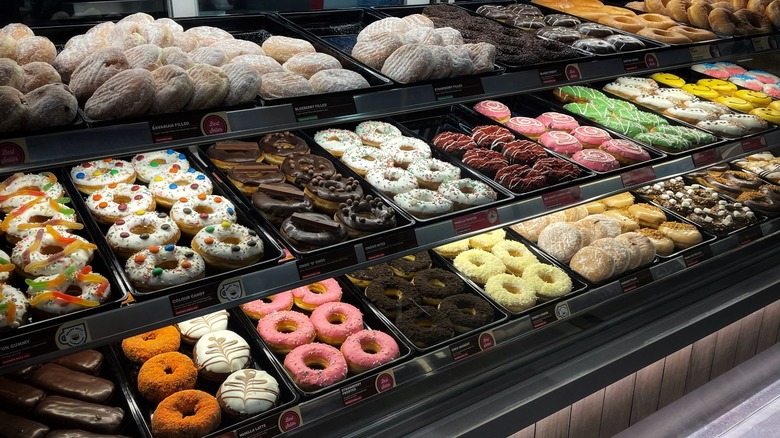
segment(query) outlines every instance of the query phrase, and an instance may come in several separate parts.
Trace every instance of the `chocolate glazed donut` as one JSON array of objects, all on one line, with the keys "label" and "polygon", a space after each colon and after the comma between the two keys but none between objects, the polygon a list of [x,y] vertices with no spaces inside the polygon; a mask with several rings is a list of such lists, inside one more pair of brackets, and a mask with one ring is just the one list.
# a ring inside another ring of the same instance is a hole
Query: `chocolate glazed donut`
[{"label": "chocolate glazed donut", "polygon": [[327,215],[318,213],[294,213],[288,218],[284,220],[281,226],[282,234],[290,240],[293,244],[302,248],[318,248],[335,244],[341,242],[346,238],[347,234],[346,228],[340,223],[331,219]]},{"label": "chocolate glazed donut", "polygon": [[232,167],[227,176],[230,180],[239,185],[239,189],[244,193],[252,193],[260,184],[268,184],[283,183],[285,180],[285,176],[278,167],[272,165],[262,164],[243,164]]},{"label": "chocolate glazed donut", "polygon": [[260,184],[255,192],[252,196],[252,203],[271,223],[280,224],[286,218],[297,212],[309,212],[313,210],[313,204],[311,198],[305,195],[302,191],[291,185],[290,184]]},{"label": "chocolate glazed donut", "polygon": [[312,179],[316,177],[325,178],[329,178],[334,175],[336,171],[334,165],[327,159],[320,156],[307,154],[305,155],[298,155],[288,156],[281,165],[281,169],[289,181],[301,187],[306,185]]},{"label": "chocolate glazed donut", "polygon": [[280,165],[285,158],[290,156],[297,155],[307,154],[311,151],[305,141],[299,137],[289,132],[284,132],[280,133],[272,133],[267,135],[262,138],[260,146],[263,152],[268,156],[267,161],[273,164]]},{"label": "chocolate glazed donut", "polygon": [[346,203],[341,204],[339,209],[335,215],[335,219],[346,226],[350,236],[357,237],[378,231],[392,228],[396,226],[395,212],[380,200],[368,194],[366,197],[360,200],[349,199]]}]

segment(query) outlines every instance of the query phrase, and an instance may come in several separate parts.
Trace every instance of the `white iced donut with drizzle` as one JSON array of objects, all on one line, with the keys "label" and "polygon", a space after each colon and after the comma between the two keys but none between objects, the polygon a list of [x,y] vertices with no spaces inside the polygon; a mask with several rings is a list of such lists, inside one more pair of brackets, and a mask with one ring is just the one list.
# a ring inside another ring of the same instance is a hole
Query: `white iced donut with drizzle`
[{"label": "white iced donut with drizzle", "polygon": [[42,197],[38,197],[10,212],[0,224],[0,230],[6,233],[6,238],[9,243],[14,243],[46,226],[51,226],[59,232],[67,232],[82,229],[83,225],[78,222],[75,210],[52,199],[46,199]]},{"label": "white iced donut with drizzle", "polygon": [[11,262],[11,257],[4,251],[0,249],[0,283],[4,283],[8,281],[11,277],[16,266]]},{"label": "white iced donut with drizzle", "polygon": [[171,168],[168,172],[156,175],[149,183],[149,188],[158,204],[166,208],[170,208],[178,199],[195,197],[200,194],[211,194],[213,189],[213,185],[210,179],[202,173],[190,168],[185,171],[179,171],[175,168]]},{"label": "white iced donut with drizzle", "polygon": [[216,397],[223,411],[232,417],[247,418],[266,411],[276,405],[279,395],[279,386],[277,380],[265,371],[252,369],[245,369],[234,372],[227,377],[218,390]]},{"label": "white iced donut with drizzle", "polygon": [[122,257],[128,257],[141,250],[154,246],[159,246],[177,242],[181,234],[175,222],[164,213],[150,212],[139,210],[133,215],[116,220],[106,233],[106,240],[113,251]]},{"label": "white iced donut with drizzle", "polygon": [[251,366],[250,346],[242,337],[230,330],[221,330],[205,334],[196,344],[193,350],[194,363],[199,372],[199,375],[208,380],[223,381],[232,373]]},{"label": "white iced donut with drizzle", "polygon": [[202,229],[210,225],[217,225],[224,222],[235,223],[237,219],[235,207],[231,201],[219,195],[210,195],[200,194],[191,198],[183,198],[179,200],[172,206],[170,211],[171,217],[183,233],[192,236],[198,233]]},{"label": "white iced donut with drizzle", "polygon": [[203,277],[205,273],[205,263],[202,257],[190,248],[168,244],[163,247],[153,246],[138,252],[128,259],[125,265],[125,270],[133,286],[137,289],[143,291],[151,291],[180,284]]},{"label": "white iced donut with drizzle", "polygon": [[184,341],[190,344],[194,344],[203,336],[210,332],[227,329],[229,313],[225,310],[221,310],[216,312],[181,322],[175,325],[181,334]]},{"label": "white iced donut with drizzle", "polygon": [[27,203],[40,196],[50,199],[57,199],[62,198],[65,194],[64,189],[57,179],[55,175],[49,172],[44,172],[37,174],[30,174],[16,173],[10,176],[0,184],[0,211],[7,213],[20,206]]},{"label": "white iced donut with drizzle", "polygon": [[25,295],[17,289],[7,284],[0,284],[0,329],[11,328],[17,328],[25,323],[28,305],[28,301]]},{"label": "white iced donut with drizzle", "polygon": [[[48,315],[61,315],[87,308],[96,307],[103,303],[109,298],[111,292],[108,278],[93,272],[90,265],[78,271],[75,266],[72,266],[61,274],[46,276],[24,280],[28,286],[27,294],[30,306],[38,311]],[[80,291],[79,295],[73,295],[73,291]]]},{"label": "white iced donut with drizzle", "polygon": [[72,168],[70,174],[73,181],[79,191],[86,194],[90,194],[99,189],[113,183],[132,183],[136,177],[136,173],[132,165],[126,161],[109,158],[102,160],[98,160],[87,162]]},{"label": "white iced donut with drizzle", "polygon": [[64,232],[60,233],[48,225],[45,229],[40,229],[35,233],[24,238],[15,245],[10,258],[16,267],[16,272],[25,277],[34,277],[57,274],[64,271],[73,266],[80,270],[87,266],[92,259],[96,246],[79,236]]},{"label": "white iced donut with drizzle", "polygon": [[105,188],[95,191],[92,195],[85,197],[85,202],[88,208],[97,221],[106,224],[111,224],[118,219],[134,214],[138,211],[154,211],[156,204],[150,190],[142,185],[121,183],[122,184],[116,184],[111,183]]},{"label": "white iced donut with drizzle", "polygon": [[168,172],[172,168],[177,166],[179,170],[184,171],[190,168],[190,164],[183,153],[177,152],[171,149],[161,151],[157,151],[140,154],[133,157],[132,163],[137,175],[138,180],[145,183],[149,182],[155,176],[159,174]]},{"label": "white iced donut with drizzle", "polygon": [[203,257],[208,265],[221,269],[234,269],[238,267],[247,266],[260,260],[264,253],[264,246],[262,241],[255,231],[241,225],[227,222],[218,225],[205,227],[192,238],[192,248]]}]

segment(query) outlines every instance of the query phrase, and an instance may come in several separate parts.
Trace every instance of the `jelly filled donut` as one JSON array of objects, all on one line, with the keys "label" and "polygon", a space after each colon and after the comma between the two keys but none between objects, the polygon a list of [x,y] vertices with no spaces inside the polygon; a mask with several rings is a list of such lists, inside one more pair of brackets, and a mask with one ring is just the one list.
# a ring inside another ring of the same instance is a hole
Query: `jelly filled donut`
[{"label": "jelly filled donut", "polygon": [[291,310],[293,303],[293,297],[291,291],[286,291],[265,297],[261,299],[242,304],[241,307],[242,311],[250,318],[254,320],[259,320],[272,313]]},{"label": "jelly filled donut", "polygon": [[285,158],[290,156],[307,154],[311,151],[303,139],[289,132],[280,132],[268,134],[262,138],[260,146],[265,156],[265,161],[271,164],[277,165],[281,165]]},{"label": "jelly filled donut", "polygon": [[205,392],[192,389],[177,392],[164,399],[157,407],[152,416],[151,426],[153,435],[158,438],[173,438],[205,436],[216,430],[221,422],[221,410],[218,402],[213,396]]},{"label": "jelly filled donut", "polygon": [[169,150],[151,152],[137,155],[133,157],[132,162],[133,167],[136,171],[137,179],[142,182],[147,183],[157,174],[168,172],[172,167],[177,166],[179,170],[186,171],[190,165],[184,154],[168,149]]},{"label": "jelly filled donut", "polygon": [[[62,273],[50,276],[45,276],[25,280],[28,287],[27,294],[30,306],[38,313],[47,317],[62,315],[84,309],[98,306],[103,303],[109,298],[111,293],[109,281],[104,276],[92,272],[91,265],[79,270],[72,266]],[[81,291],[77,296],[74,291]]]},{"label": "jelly filled donut", "polygon": [[143,291],[152,291],[179,284],[205,277],[205,263],[201,256],[189,248],[168,244],[163,247],[155,246],[140,251],[129,257],[125,265],[125,270],[132,285],[137,289]]},{"label": "jelly filled donut", "polygon": [[444,341],[454,336],[455,332],[452,322],[448,319],[444,313],[433,307],[427,306],[420,306],[405,311],[396,319],[396,325],[403,334],[419,348],[427,348]]},{"label": "jelly filled donut", "polygon": [[361,373],[388,363],[399,357],[400,353],[397,342],[389,335],[383,332],[375,330],[362,330],[350,335],[341,345],[340,350],[346,361],[350,372],[355,373]]},{"label": "jelly filled donut", "polygon": [[298,346],[287,355],[284,360],[284,367],[290,374],[294,382],[305,391],[312,391],[332,385],[346,378],[348,370],[347,363],[338,349],[326,344],[312,343],[305,345]]},{"label": "jelly filled donut", "polygon": [[15,173],[4,180],[0,185],[0,211],[7,213],[24,204],[40,196],[50,199],[59,199],[65,196],[65,192],[62,186],[57,180],[56,176],[49,172],[42,172],[37,174],[31,174]]},{"label": "jelly filled donut", "polygon": [[24,277],[36,277],[46,275],[54,275],[64,271],[73,266],[80,270],[87,266],[92,259],[96,246],[79,236],[68,233],[60,233],[49,225],[44,229],[40,229],[34,234],[28,236],[16,243],[12,252],[11,259],[18,274]]},{"label": "jelly filled donut", "polygon": [[287,354],[295,348],[301,345],[307,344],[315,340],[316,334],[314,327],[308,317],[300,312],[290,311],[279,311],[266,316],[260,320],[257,326],[258,333],[272,351],[278,354]]},{"label": "jelly filled donut", "polygon": [[134,214],[139,211],[154,211],[156,204],[153,196],[148,188],[137,184],[130,184],[122,183],[118,184],[112,183],[103,188],[98,190],[85,198],[85,202],[90,212],[97,221],[104,224],[111,224],[121,218]]},{"label": "jelly filled donut", "polygon": [[170,212],[171,218],[185,235],[193,236],[207,226],[221,224],[225,222],[231,223],[235,223],[237,219],[235,208],[231,201],[221,196],[200,194],[192,198],[183,198],[177,201],[171,208]]},{"label": "jelly filled donut", "polygon": [[159,174],[153,177],[149,184],[149,188],[158,204],[165,208],[170,208],[178,199],[194,197],[200,194],[211,194],[213,189],[213,185],[210,179],[202,173],[190,168],[185,171],[179,171],[173,166],[167,173]]},{"label": "jelly filled donut", "polygon": [[202,256],[208,266],[216,269],[229,270],[251,265],[261,260],[264,254],[264,247],[263,242],[256,232],[242,225],[225,221],[220,224],[207,226],[200,230],[192,239],[192,249]]},{"label": "jelly filled donut", "polygon": [[311,322],[315,329],[318,340],[327,344],[337,346],[341,345],[349,336],[363,329],[363,319],[362,314],[359,309],[350,304],[341,302],[330,302],[318,306],[312,313],[310,317]]},{"label": "jelly filled donut", "polygon": [[176,223],[164,213],[150,212],[139,210],[133,215],[115,221],[106,234],[106,240],[113,251],[122,258],[126,258],[141,250],[157,245],[173,244],[177,242],[181,234]]},{"label": "jelly filled donut", "polygon": [[71,169],[70,175],[77,189],[82,193],[89,194],[111,183],[131,183],[135,181],[136,177],[136,173],[130,162],[108,158],[106,159],[86,162]]}]

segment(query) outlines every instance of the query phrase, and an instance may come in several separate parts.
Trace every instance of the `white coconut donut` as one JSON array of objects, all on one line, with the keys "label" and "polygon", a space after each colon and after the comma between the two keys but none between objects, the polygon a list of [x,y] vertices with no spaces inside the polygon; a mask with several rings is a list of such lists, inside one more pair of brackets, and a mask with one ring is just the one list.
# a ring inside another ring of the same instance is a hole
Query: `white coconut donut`
[{"label": "white coconut donut", "polygon": [[157,203],[166,208],[170,208],[178,199],[195,197],[200,194],[211,194],[213,189],[213,185],[210,179],[205,175],[192,168],[179,172],[176,168],[172,168],[166,173],[156,175],[149,183],[149,187]]},{"label": "white coconut donut", "polygon": [[79,236],[68,233],[59,233],[50,226],[45,229],[40,229],[34,234],[28,236],[17,242],[13,249],[11,259],[16,267],[16,272],[25,277],[34,277],[57,274],[73,266],[80,270],[87,266],[92,259],[96,246]]},{"label": "white coconut donut", "polygon": [[0,283],[4,283],[8,281],[12,276],[15,266],[11,261],[11,257],[4,251],[0,249]]},{"label": "white coconut donut", "polygon": [[6,233],[6,239],[12,244],[46,226],[51,226],[59,232],[68,232],[75,230],[82,229],[83,225],[79,223],[74,209],[59,203],[55,200],[39,197],[21,206],[6,215],[5,219],[0,224],[0,230]]},{"label": "white coconut donut", "polygon": [[[205,264],[203,258],[190,248],[169,244],[162,247],[155,246],[138,252],[128,259],[125,265],[125,270],[133,286],[137,289],[143,291],[151,291],[180,284],[203,277],[205,273]],[[174,267],[163,267],[173,263]]]},{"label": "white coconut donut", "polygon": [[26,322],[26,316],[28,305],[27,297],[19,290],[7,284],[3,283],[0,287],[0,329],[9,328],[18,328]]},{"label": "white coconut donut", "polygon": [[394,161],[392,157],[386,153],[375,147],[365,146],[356,146],[345,151],[341,158],[342,162],[359,175],[364,176],[368,170],[379,167],[384,168],[391,167]]},{"label": "white coconut donut", "polygon": [[106,187],[95,192],[85,198],[85,202],[93,217],[99,222],[106,224],[112,224],[118,219],[134,214],[139,211],[154,211],[156,204],[153,196],[148,188],[142,185],[121,183],[116,185],[112,183]]},{"label": "white coconut donut", "polygon": [[316,132],[313,138],[317,143],[334,156],[339,157],[348,149],[355,146],[361,146],[362,142],[360,138],[355,132],[345,129],[327,129]]},{"label": "white coconut donut", "polygon": [[380,167],[369,170],[364,177],[370,184],[382,192],[392,197],[398,194],[407,192],[418,188],[417,178],[407,170],[395,167],[379,168]]},{"label": "white coconut donut", "polygon": [[238,224],[228,222],[224,222],[218,225],[210,225],[199,231],[192,239],[192,248],[203,257],[208,265],[222,269],[232,269],[253,264],[260,260],[264,253],[264,246],[262,241],[255,231]]},{"label": "white coconut donut", "polygon": [[65,196],[64,188],[57,180],[56,176],[48,171],[36,174],[30,174],[16,173],[10,176],[0,184],[0,211],[7,213],[20,206],[31,201],[39,196],[43,196],[50,199],[58,199]]},{"label": "white coconut donut", "polygon": [[196,234],[203,228],[210,225],[217,225],[224,222],[233,223],[237,222],[237,217],[235,207],[231,201],[219,195],[210,195],[200,194],[192,198],[181,199],[172,206],[170,212],[172,220],[177,224],[179,228],[184,234],[192,236]]},{"label": "white coconut donut", "polygon": [[174,150],[169,149],[164,151],[157,151],[139,154],[133,157],[132,162],[134,168],[137,174],[137,179],[142,182],[147,183],[155,176],[161,173],[167,173],[173,166],[178,166],[179,170],[185,171],[190,168],[190,164],[185,155]]},{"label": "white coconut donut", "polygon": [[132,165],[126,161],[108,158],[103,160],[97,160],[83,163],[71,169],[70,175],[78,190],[86,194],[90,194],[99,189],[113,183],[132,183],[136,177],[136,173]]},{"label": "white coconut donut", "polygon": [[393,158],[395,165],[400,167],[405,168],[412,163],[418,160],[431,158],[431,150],[429,145],[424,141],[416,138],[402,136],[393,138],[380,143],[379,149],[387,153]]},{"label": "white coconut donut", "polygon": [[[91,266],[87,266],[78,272],[73,266],[64,272],[56,275],[44,276],[27,281],[28,286],[27,295],[29,299],[29,304],[33,309],[48,315],[62,315],[86,308],[95,307],[105,302],[110,296],[110,285],[107,278],[99,274],[92,272]],[[68,290],[78,289],[82,292],[77,296],[71,295]]]},{"label": "white coconut donut", "polygon": [[438,216],[453,211],[454,203],[436,191],[425,189],[415,189],[407,192],[398,194],[393,198],[397,205],[416,217],[421,218],[428,218]]},{"label": "white coconut donut", "polygon": [[177,225],[167,214],[155,211],[149,212],[140,209],[136,214],[124,217],[115,221],[106,234],[106,240],[113,251],[121,257],[128,257],[139,251],[150,247],[176,243],[181,234]]}]

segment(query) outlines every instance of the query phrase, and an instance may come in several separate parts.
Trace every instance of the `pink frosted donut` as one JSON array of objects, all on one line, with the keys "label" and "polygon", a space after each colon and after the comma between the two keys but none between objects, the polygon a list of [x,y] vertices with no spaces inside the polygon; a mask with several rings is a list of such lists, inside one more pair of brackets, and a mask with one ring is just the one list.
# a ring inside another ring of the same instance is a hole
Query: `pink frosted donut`
[{"label": "pink frosted donut", "polygon": [[603,143],[612,139],[612,137],[603,129],[591,126],[579,126],[570,133],[586,148],[597,148]]},{"label": "pink frosted donut", "polygon": [[500,102],[492,100],[485,100],[477,103],[473,107],[475,111],[485,116],[502,123],[506,122],[511,117],[511,113],[508,107],[504,104]]},{"label": "pink frosted donut", "polygon": [[546,132],[546,128],[543,123],[536,119],[528,117],[512,117],[506,122],[506,127],[513,131],[521,134],[527,137],[534,139],[538,138],[541,135]]},{"label": "pink frosted donut", "polygon": [[342,292],[341,287],[335,279],[331,278],[291,290],[295,305],[303,310],[312,311],[323,304],[340,300]]},{"label": "pink frosted donut", "polygon": [[535,118],[551,130],[560,130],[570,132],[579,126],[579,123],[571,116],[555,112],[546,112]]},{"label": "pink frosted donut", "polygon": [[780,99],[780,85],[774,84],[764,84],[762,90],[764,93],[776,99]]},{"label": "pink frosted donut", "polygon": [[362,330],[349,336],[344,342],[341,347],[341,351],[347,363],[349,370],[354,373],[361,373],[380,366],[389,362],[399,357],[400,353],[398,345],[394,339],[389,335],[383,332],[375,330]]},{"label": "pink frosted donut", "polygon": [[288,354],[284,361],[284,367],[290,374],[296,384],[304,390],[312,391],[332,385],[346,378],[348,370],[346,361],[338,349],[329,345],[320,343],[312,343],[297,347]]},{"label": "pink frosted donut", "polygon": [[242,310],[250,319],[258,320],[270,314],[281,311],[288,311],[292,308],[293,302],[293,297],[291,291],[286,291],[265,297],[261,299],[242,304],[241,305]]},{"label": "pink frosted donut", "polygon": [[308,317],[300,312],[290,311],[280,311],[266,316],[260,320],[257,326],[257,331],[272,351],[279,354],[286,354],[297,347],[314,341],[316,334],[314,327]]},{"label": "pink frosted donut", "polygon": [[582,150],[582,144],[572,135],[566,132],[560,131],[552,131],[542,134],[539,140],[544,147],[567,156],[571,156],[575,153]]},{"label": "pink frosted donut", "polygon": [[572,158],[575,162],[579,163],[590,169],[601,172],[603,172],[616,169],[620,167],[619,163],[611,154],[599,149],[584,149],[574,154]]},{"label": "pink frosted donut", "polygon": [[363,329],[363,316],[359,309],[347,303],[337,302],[330,302],[321,305],[314,310],[310,316],[310,320],[316,331],[318,340],[333,345],[341,345],[346,339],[350,335]]}]

